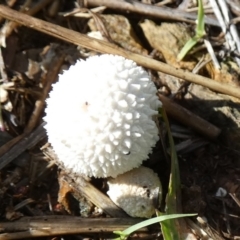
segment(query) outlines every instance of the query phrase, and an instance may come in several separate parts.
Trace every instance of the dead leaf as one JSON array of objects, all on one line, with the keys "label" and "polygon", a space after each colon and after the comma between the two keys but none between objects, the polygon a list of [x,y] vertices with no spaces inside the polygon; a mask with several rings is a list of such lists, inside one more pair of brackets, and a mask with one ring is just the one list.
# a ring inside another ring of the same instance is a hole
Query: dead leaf
[{"label": "dead leaf", "polygon": [[6,213],[5,215],[6,219],[12,221],[18,219],[23,216],[24,216],[23,214],[19,212],[14,210],[11,206],[10,206],[6,208]]},{"label": "dead leaf", "polygon": [[189,31],[187,27],[183,24],[169,23],[163,23],[160,25],[155,24],[154,22],[149,20],[145,20],[144,22],[140,24],[141,27],[150,45],[155,49],[156,49],[162,53],[167,63],[177,68],[187,69],[191,72],[196,64],[196,60],[182,61],[177,62],[177,56],[184,45],[188,40],[191,36]]},{"label": "dead leaf", "polygon": [[[110,36],[113,41],[117,43],[124,48],[131,51],[136,53],[147,54],[147,50],[143,48],[140,42],[140,41],[135,34],[130,23],[129,23],[128,19],[123,16],[119,15],[99,15],[102,19],[104,25]],[[99,31],[96,26],[95,22],[93,19],[89,20],[88,25],[90,27],[91,31]]]},{"label": "dead leaf", "polygon": [[220,64],[221,68],[220,70],[215,68],[213,65],[213,63],[211,62],[206,65],[206,68],[208,72],[212,79],[213,79],[220,82],[230,84],[234,86],[239,86],[240,69],[239,68],[237,64],[231,61],[226,61],[228,62],[221,62]]}]

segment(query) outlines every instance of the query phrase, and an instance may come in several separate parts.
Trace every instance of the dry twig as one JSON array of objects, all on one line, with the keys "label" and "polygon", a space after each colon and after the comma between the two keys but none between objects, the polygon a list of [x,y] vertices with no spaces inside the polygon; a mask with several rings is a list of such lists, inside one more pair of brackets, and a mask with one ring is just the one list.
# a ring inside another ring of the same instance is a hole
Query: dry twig
[{"label": "dry twig", "polygon": [[103,210],[104,212],[112,217],[121,217],[125,218],[129,216],[123,211],[123,210],[118,207],[105,195],[101,192],[89,182],[82,177],[79,176],[74,178],[74,182],[69,176],[64,176],[64,177],[63,181],[67,181],[67,182],[76,192],[80,192],[84,197],[90,201],[96,206]]},{"label": "dry twig", "polygon": [[46,22],[18,12],[1,5],[0,6],[0,15],[6,18],[17,22],[24,25],[53,36],[58,38],[86,48],[91,49],[97,52],[107,53],[119,55],[132,60],[144,67],[158,71],[180,78],[190,82],[205,86],[215,91],[239,98],[240,98],[240,89],[235,87],[228,84],[220,83],[205,77],[200,76],[183,70],[177,69],[173,67],[158,61],[154,60],[149,57],[143,56],[123,49],[110,43],[88,37],[86,35],[61,27],[57,25]]},{"label": "dry twig", "polygon": [[213,139],[217,137],[221,132],[221,130],[215,126],[201,118],[185,108],[184,108],[168,98],[161,94],[158,94],[159,98],[163,104],[163,106],[168,114],[176,119],[180,122],[192,128],[201,134],[211,139]]},{"label": "dry twig", "polygon": [[[197,15],[195,14],[184,12],[178,9],[171,9],[173,8],[155,6],[150,4],[145,4],[138,1],[114,0],[86,0],[85,3],[89,6],[104,6],[113,9],[121,10],[127,12],[133,12],[138,13],[142,15],[164,19],[179,21],[194,23],[195,25],[195,20],[197,19]],[[214,18],[206,16],[205,21],[206,24],[214,25],[215,26],[219,26],[219,23]]]},{"label": "dry twig", "polygon": [[[89,218],[85,218],[66,216],[42,216],[40,217],[24,217],[17,221],[11,222],[4,222],[0,223],[0,227],[2,234],[0,234],[0,240],[24,239],[29,238],[37,237],[63,235],[70,234],[89,233],[112,232],[116,230],[122,230],[142,221],[141,219],[131,218],[95,218],[93,219]],[[148,228],[143,228],[139,231],[146,232]]]},{"label": "dry twig", "polygon": [[44,128],[43,129],[44,124],[45,123],[43,123],[32,132],[30,133],[24,133],[15,138],[11,141],[1,147],[0,148],[0,170],[8,164],[23,152],[27,149],[28,149],[36,145],[38,142],[46,137],[46,132]]},{"label": "dry twig", "polygon": [[[6,43],[5,41],[6,39],[18,25],[16,22],[7,22],[3,27],[0,32],[0,46],[6,47]],[[33,15],[35,14],[50,3],[53,0],[42,0],[33,7],[30,9],[26,11],[27,7],[28,8],[31,1],[26,1],[25,5],[24,5],[20,11],[27,13],[25,14]]]}]

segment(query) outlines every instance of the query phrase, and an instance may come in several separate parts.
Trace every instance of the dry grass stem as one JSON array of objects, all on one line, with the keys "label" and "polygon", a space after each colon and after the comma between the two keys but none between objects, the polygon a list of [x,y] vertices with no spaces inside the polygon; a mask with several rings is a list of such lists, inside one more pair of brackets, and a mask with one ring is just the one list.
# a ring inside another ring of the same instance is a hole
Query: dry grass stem
[{"label": "dry grass stem", "polygon": [[40,31],[58,38],[89,49],[99,52],[120,55],[128,59],[130,59],[142,66],[174,76],[196,84],[202,85],[211,89],[215,91],[239,98],[240,98],[240,89],[235,87],[228,84],[220,83],[213,80],[209,78],[198,75],[179,69],[173,67],[161,62],[152,59],[148,57],[125,50],[119,47],[107,42],[91,38],[77,32],[61,27],[57,25],[46,22],[18,12],[1,5],[0,8],[0,15],[6,18],[17,22],[26,26],[34,28],[36,30]]},{"label": "dry grass stem", "polygon": [[[142,221],[142,219],[130,218],[100,218],[102,219],[96,218],[93,219],[89,218],[85,218],[66,216],[43,216],[39,217],[24,217],[17,221],[11,222],[0,223],[1,230],[2,234],[0,234],[0,240],[24,239],[29,238],[48,236],[53,236],[70,234],[89,233],[112,232],[117,229],[122,230]],[[147,228],[142,228],[140,232],[144,232],[148,231]],[[3,233],[7,231],[9,233]]]}]

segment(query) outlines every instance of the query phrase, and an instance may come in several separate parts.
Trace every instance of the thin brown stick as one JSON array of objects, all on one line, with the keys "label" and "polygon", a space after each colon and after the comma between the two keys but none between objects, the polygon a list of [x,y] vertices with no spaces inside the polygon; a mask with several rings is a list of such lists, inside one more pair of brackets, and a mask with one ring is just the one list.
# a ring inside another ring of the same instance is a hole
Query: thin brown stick
[{"label": "thin brown stick", "polygon": [[[109,233],[118,230],[120,231],[133,225],[139,223],[143,219],[131,218],[85,218],[66,216],[43,216],[39,217],[25,217],[13,222],[0,222],[0,230],[3,234],[0,234],[0,240],[21,239],[44,236],[51,236],[72,234],[85,233]],[[148,232],[147,228],[143,228],[139,231],[144,232]]]},{"label": "thin brown stick", "polygon": [[[0,170],[13,160],[23,152],[27,149],[32,147],[36,145],[38,142],[46,137],[46,132],[44,128],[43,129],[44,124],[45,123],[43,123],[32,132],[27,134],[25,133],[15,138],[11,141],[1,147],[0,148]],[[7,145],[8,147],[4,146]]]},{"label": "thin brown stick", "polygon": [[34,28],[36,30],[40,31],[58,38],[72,43],[98,52],[105,53],[120,55],[128,59],[130,59],[143,66],[147,68],[162,72],[185,80],[194,83],[207,87],[215,91],[239,98],[240,98],[240,88],[231,86],[232,85],[217,82],[208,78],[198,75],[179,69],[173,67],[161,62],[154,60],[149,57],[143,56],[123,49],[110,43],[92,38],[74,31],[61,27],[57,25],[46,22],[18,12],[1,5],[0,6],[0,15],[8,19],[15,21],[26,26]]},{"label": "thin brown stick", "polygon": [[16,144],[24,137],[21,135],[20,135],[16,137],[6,143],[0,147],[0,158],[1,162],[2,160],[1,156],[7,152]]},{"label": "thin brown stick", "polygon": [[[131,1],[121,0],[85,0],[85,1],[88,6],[105,6],[105,7],[117,10],[121,10],[127,12],[133,12],[146,16],[164,19],[194,23],[194,25],[197,18],[197,15],[194,13],[190,13],[182,11],[178,9],[176,9],[165,7],[160,7],[155,5],[141,3],[140,1],[136,1],[132,0]],[[205,23],[210,25],[219,26],[219,25],[218,21],[214,18],[213,17],[205,16]]]},{"label": "thin brown stick", "polygon": [[66,175],[65,174],[63,181],[66,181],[74,190],[74,191],[78,192],[90,201],[95,205],[100,208],[107,214],[112,217],[122,217],[124,218],[129,217],[123,210],[118,207],[104,194],[95,187],[89,182],[82,177],[81,176],[77,177],[76,175],[74,178],[74,182],[71,178],[71,174],[70,177]]},{"label": "thin brown stick", "polygon": [[[35,5],[33,7],[26,11],[26,10],[29,6],[28,5],[32,2],[27,0],[20,10],[22,12],[24,12],[29,15],[33,15],[35,14],[50,3],[53,1],[51,0],[43,0],[41,1],[40,1]],[[16,22],[7,22],[3,27],[0,32],[0,45],[6,47],[5,44],[6,46],[5,40],[12,32],[18,25]]]},{"label": "thin brown stick", "polygon": [[163,106],[167,113],[168,114],[176,119],[180,122],[189,127],[192,128],[199,133],[211,139],[213,139],[217,137],[221,132],[221,130],[212,124],[201,118],[185,108],[179,105],[172,100],[168,98],[161,94],[158,94],[159,98],[162,102]]},{"label": "thin brown stick", "polygon": [[240,206],[240,201],[238,197],[237,197],[235,193],[229,193],[229,194],[238,206],[239,208]]}]

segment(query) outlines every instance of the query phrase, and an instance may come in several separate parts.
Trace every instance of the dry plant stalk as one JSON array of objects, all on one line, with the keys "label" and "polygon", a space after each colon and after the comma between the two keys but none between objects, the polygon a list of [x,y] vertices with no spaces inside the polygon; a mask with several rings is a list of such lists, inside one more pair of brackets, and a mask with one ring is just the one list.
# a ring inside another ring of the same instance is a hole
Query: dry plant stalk
[{"label": "dry plant stalk", "polygon": [[176,103],[172,100],[168,98],[161,94],[158,94],[159,98],[163,104],[164,109],[165,109],[168,114],[176,119],[180,122],[189,127],[192,128],[198,132],[202,135],[206,136],[208,138],[213,139],[217,137],[218,137],[221,132],[221,130],[212,124],[206,121],[193,113],[185,108]]},{"label": "dry plant stalk", "polygon": [[84,197],[90,201],[96,206],[100,208],[107,214],[112,217],[120,217],[125,218],[129,216],[122,210],[122,209],[118,207],[104,194],[91,184],[91,183],[84,179],[84,177],[79,176],[74,178],[74,182],[70,176],[65,175],[62,181],[66,181],[76,192],[80,192]]},{"label": "dry plant stalk", "polygon": [[209,78],[198,75],[179,69],[177,69],[166,64],[152,59],[149,57],[143,56],[123,49],[110,43],[104,41],[91,38],[79,33],[42,20],[37,19],[22,13],[15,11],[4,6],[0,5],[0,15],[5,18],[15,21],[21,24],[47,34],[83,47],[93,50],[97,52],[113,54],[122,56],[126,58],[134,61],[138,64],[147,68],[162,72],[185,80],[197,84],[202,85],[215,91],[235,97],[240,99],[240,89],[230,85],[217,82]]},{"label": "dry plant stalk", "polygon": [[1,147],[0,148],[0,170],[3,168],[18,156],[27,149],[28,149],[34,146],[40,141],[46,137],[46,132],[44,128],[43,129],[44,124],[45,123],[43,123],[30,133],[24,133],[16,137],[12,140],[10,141],[6,144]]},{"label": "dry plant stalk", "polygon": [[[32,8],[26,11],[26,10],[29,6],[31,2],[32,1],[26,1],[21,10],[19,11],[24,12],[29,15],[33,15],[35,14],[50,3],[53,1],[51,0],[42,0]],[[0,32],[0,45],[4,47],[6,47],[5,39],[6,41],[6,39],[18,25],[16,22],[7,22],[3,27]],[[2,20],[0,17],[0,21]]]},{"label": "dry plant stalk", "polygon": [[[3,240],[18,239],[22,239],[38,237],[62,235],[70,234],[89,233],[111,233],[117,229],[122,230],[129,227],[142,221],[142,219],[132,218],[93,218],[84,218],[68,216],[42,216],[38,217],[24,217],[17,221],[11,222],[0,223],[1,232],[6,232],[0,234],[0,239]],[[143,228],[139,231],[144,232],[148,232],[147,228]]]}]

